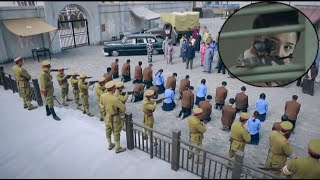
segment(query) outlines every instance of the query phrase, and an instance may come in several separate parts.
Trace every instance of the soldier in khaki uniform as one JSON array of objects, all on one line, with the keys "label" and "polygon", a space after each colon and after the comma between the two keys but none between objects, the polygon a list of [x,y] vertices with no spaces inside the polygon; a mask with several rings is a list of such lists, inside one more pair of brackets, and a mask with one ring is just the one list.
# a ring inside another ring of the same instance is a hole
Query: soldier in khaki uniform
[{"label": "soldier in khaki uniform", "polygon": [[180,99],[181,99],[182,94],[184,90],[187,90],[190,86],[190,82],[189,77],[190,79],[189,75],[186,75],[184,80],[183,78],[180,82],[179,90],[180,96],[179,100]]},{"label": "soldier in khaki uniform", "polygon": [[297,158],[289,162],[288,165],[284,166],[282,169],[283,174],[290,176],[290,179],[319,179],[320,177],[320,161],[319,163],[320,155],[320,139],[318,138],[316,139],[311,139],[308,144],[308,152],[309,156],[306,158]]},{"label": "soldier in khaki uniform", "polygon": [[125,82],[131,81],[131,76],[130,63],[130,59],[127,59],[126,63],[124,65],[123,63],[122,70],[122,81]]},{"label": "soldier in khaki uniform", "polygon": [[105,79],[105,81],[106,83],[113,80],[111,72],[111,68],[109,67],[107,67],[107,73],[106,73],[103,75]]},{"label": "soldier in khaki uniform", "polygon": [[159,89],[155,84],[153,87],[152,85],[149,89],[149,90],[153,90],[154,92],[154,99],[158,99]]},{"label": "soldier in khaki uniform", "polygon": [[68,106],[67,101],[72,101],[72,99],[69,99],[68,95],[69,91],[69,86],[68,79],[72,76],[70,75],[65,75],[64,70],[64,68],[59,68],[58,70],[58,74],[56,76],[58,82],[61,88],[62,101],[64,106]]},{"label": "soldier in khaki uniform", "polygon": [[[126,107],[117,97],[113,95],[115,90],[115,85],[114,81],[111,81],[105,84],[105,88],[107,89],[107,93],[102,94],[100,100],[100,107],[104,109],[104,113],[106,114],[105,118],[106,128],[106,135],[108,143],[108,150],[112,150],[115,145],[116,147],[115,152],[118,153],[124,152],[127,149],[120,146],[120,134],[122,129],[122,125],[120,117],[120,114],[126,112]],[[113,132],[115,144],[112,143],[111,136]]]},{"label": "soldier in khaki uniform", "polygon": [[50,74],[50,67],[51,69],[50,61],[46,60],[42,62],[42,69],[40,73],[40,80],[41,92],[45,98],[47,116],[49,116],[52,114],[54,119],[58,121],[62,120],[56,115],[54,108],[54,103],[53,99],[54,89],[52,78],[52,77]]},{"label": "soldier in khaki uniform", "polygon": [[[193,109],[193,116],[192,116],[188,118],[188,123],[190,139],[190,143],[197,146],[201,147],[202,145],[202,141],[204,137],[204,135],[202,135],[206,132],[206,128],[204,124],[200,121],[200,117],[203,111],[201,108],[197,108]],[[188,157],[189,159],[192,158],[193,154],[192,149],[193,151],[193,147],[191,146],[189,146],[190,151],[192,152]],[[200,150],[199,148],[195,148],[195,152],[198,154],[200,154]],[[197,158],[195,162],[200,164],[203,162]]]},{"label": "soldier in khaki uniform", "polygon": [[80,109],[81,104],[82,105],[79,101],[80,100],[79,93],[80,93],[78,85],[79,79],[77,79],[78,74],[77,72],[73,72],[72,74],[72,78],[70,79],[70,83],[73,89],[73,91],[72,91],[74,95],[75,101],[76,104],[78,109]]},{"label": "soldier in khaki uniform", "polygon": [[[105,88],[106,80],[104,77],[100,77],[102,78],[99,78],[98,82],[99,80],[99,82],[96,87],[96,92],[98,104],[100,104],[100,99],[101,95],[105,92]],[[103,115],[104,110],[100,107],[99,109],[100,115],[100,121],[104,121],[103,120],[104,113]]]},{"label": "soldier in khaki uniform", "polygon": [[13,71],[17,84],[19,91],[24,103],[24,107],[25,109],[28,108],[28,110],[32,110],[38,107],[31,104],[31,96],[30,85],[29,81],[31,78],[30,74],[22,67],[23,63],[23,59],[20,57],[19,57],[14,60],[14,61],[16,65],[13,66]]},{"label": "soldier in khaki uniform", "polygon": [[[281,168],[285,166],[288,157],[292,155],[293,150],[291,145],[289,141],[286,137],[285,135],[290,132],[293,126],[291,122],[285,121],[280,124],[281,128],[281,132],[276,131],[272,131],[269,136],[269,140],[270,146],[268,156],[265,165],[266,168]],[[280,174],[279,170],[278,172],[273,172],[274,174],[279,175],[281,175]]]},{"label": "soldier in khaki uniform", "polygon": [[168,89],[171,87],[173,91],[175,91],[176,85],[176,81],[177,73],[173,73],[173,75],[168,77],[167,79],[165,88]]},{"label": "soldier in khaki uniform", "polygon": [[301,105],[301,104],[297,102],[298,97],[297,95],[293,95],[291,101],[287,101],[285,105],[285,115],[289,116],[288,117],[289,123],[290,121],[293,125],[292,131],[291,131],[293,135],[294,133],[295,125],[297,118],[298,115],[300,111]]},{"label": "soldier in khaki uniform", "polygon": [[146,89],[149,89],[152,85],[153,87],[153,82],[152,84],[153,78],[153,73],[152,66],[154,66],[150,63],[148,67],[144,68],[142,75],[143,75],[143,82],[146,86]]},{"label": "soldier in khaki uniform", "polygon": [[[154,120],[153,113],[155,110],[157,106],[157,103],[158,102],[150,100],[154,98],[154,91],[152,90],[147,90],[146,93],[145,97],[143,101],[142,112],[143,110],[144,116],[144,122],[143,120],[144,125],[150,128],[153,128]],[[148,135],[150,135],[150,131],[146,129],[144,129],[144,132],[143,139],[146,140],[148,139]]]},{"label": "soldier in khaki uniform", "polygon": [[235,100],[234,98],[230,98],[229,101],[229,105],[223,107],[222,112],[221,123],[222,121],[222,130],[225,131],[230,131],[232,125],[236,117],[236,110],[233,106],[235,102]]},{"label": "soldier in khaki uniform", "polygon": [[[121,102],[121,103],[125,104],[128,98],[128,92],[124,93],[124,94],[123,96],[122,92],[124,88],[124,84],[123,82],[119,82],[115,84],[116,88],[115,93],[114,91],[114,96],[116,96]],[[122,128],[125,132],[125,114],[126,113],[122,112],[121,111],[120,116],[122,124]]]},{"label": "soldier in khaki uniform", "polygon": [[220,111],[223,107],[224,106],[226,97],[227,97],[228,91],[225,87],[227,84],[227,82],[223,81],[222,84],[222,86],[216,88],[215,105],[215,109],[220,109]]},{"label": "soldier in khaki uniform", "polygon": [[118,65],[119,59],[115,59],[115,63],[114,61],[111,65],[111,70],[112,78],[115,79],[119,77],[119,66]]},{"label": "soldier in khaki uniform", "polygon": [[133,82],[134,83],[143,83],[143,79],[142,70],[141,65],[142,67],[142,63],[143,62],[139,61],[137,66],[135,68],[134,80],[135,79]]},{"label": "soldier in khaki uniform", "polygon": [[247,109],[249,105],[248,104],[248,96],[245,94],[246,88],[247,87],[243,86],[241,88],[241,92],[236,94],[235,98],[236,104],[236,108],[237,112],[247,112]]},{"label": "soldier in khaki uniform", "polygon": [[234,122],[231,126],[231,130],[230,139],[231,143],[229,153],[229,157],[232,158],[234,157],[236,152],[240,150],[240,151],[244,151],[245,149],[245,145],[251,141],[251,137],[250,135],[244,126],[244,125],[249,118],[250,118],[250,114],[246,113],[241,113],[240,116],[240,121],[236,122]]},{"label": "soldier in khaki uniform", "polygon": [[83,114],[87,114],[88,116],[93,117],[94,115],[89,112],[89,104],[88,97],[89,99],[88,89],[90,85],[87,81],[86,83],[85,81],[87,77],[87,75],[83,74],[80,75],[80,81],[79,79],[78,85],[80,92],[80,96],[82,100],[83,112]]}]

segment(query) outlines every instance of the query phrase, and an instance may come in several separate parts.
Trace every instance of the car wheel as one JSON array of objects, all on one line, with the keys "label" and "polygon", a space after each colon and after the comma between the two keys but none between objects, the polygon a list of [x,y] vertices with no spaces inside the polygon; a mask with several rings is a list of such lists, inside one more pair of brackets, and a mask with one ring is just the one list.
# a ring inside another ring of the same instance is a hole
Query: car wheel
[{"label": "car wheel", "polygon": [[117,51],[113,51],[112,54],[112,56],[119,56],[119,52]]},{"label": "car wheel", "polygon": [[156,55],[160,54],[159,53],[157,50],[153,50],[153,54]]}]

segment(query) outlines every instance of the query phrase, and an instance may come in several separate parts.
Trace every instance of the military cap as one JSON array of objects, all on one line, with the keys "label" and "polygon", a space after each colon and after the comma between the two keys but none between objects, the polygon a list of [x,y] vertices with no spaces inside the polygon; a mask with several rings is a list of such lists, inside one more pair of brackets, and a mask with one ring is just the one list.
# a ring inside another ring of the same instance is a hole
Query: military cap
[{"label": "military cap", "polygon": [[49,60],[45,60],[42,62],[42,66],[46,66],[51,64]]},{"label": "military cap", "polygon": [[240,116],[240,120],[242,121],[246,121],[250,118],[250,114],[248,113],[241,113]]},{"label": "military cap", "polygon": [[292,123],[288,121],[285,121],[280,123],[281,131],[286,132],[284,131],[289,131],[293,128],[293,124]]},{"label": "military cap", "polygon": [[152,90],[147,90],[146,93],[146,97],[149,97],[154,95],[154,91]]},{"label": "military cap", "polygon": [[106,78],[102,77],[98,79],[99,83],[102,83],[106,80],[104,79]]},{"label": "military cap", "polygon": [[124,87],[124,83],[122,82],[118,82],[115,84],[116,88],[119,88]]},{"label": "military cap", "polygon": [[204,111],[200,108],[195,108],[194,110],[193,108],[193,113],[195,116],[199,115]]},{"label": "military cap", "polygon": [[86,78],[88,76],[85,74],[80,74],[80,79]]},{"label": "military cap", "polygon": [[14,59],[14,62],[16,62],[23,59],[21,58],[23,57],[18,57]]},{"label": "military cap", "polygon": [[75,76],[79,74],[77,72],[73,72],[72,75],[73,76]]},{"label": "military cap", "polygon": [[319,157],[320,155],[320,138],[316,138],[318,139],[311,139],[308,144],[308,150],[310,154],[314,155]]},{"label": "military cap", "polygon": [[109,81],[109,82],[105,84],[105,87],[107,90],[113,88],[115,85],[114,81]]}]

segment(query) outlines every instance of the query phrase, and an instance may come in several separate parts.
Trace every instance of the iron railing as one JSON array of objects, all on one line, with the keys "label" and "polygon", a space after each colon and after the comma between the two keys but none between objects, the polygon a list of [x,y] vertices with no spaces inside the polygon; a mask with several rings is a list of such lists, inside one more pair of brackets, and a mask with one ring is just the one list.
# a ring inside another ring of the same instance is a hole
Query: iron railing
[{"label": "iron railing", "polygon": [[[139,149],[149,154],[150,158],[157,157],[171,164],[171,169],[176,171],[181,168],[198,176],[204,179],[235,179],[233,178],[242,179],[249,179],[247,178],[256,179],[262,178],[273,179],[279,179],[280,177],[274,175],[269,172],[262,170],[243,164],[244,152],[240,151],[236,153],[235,159],[231,159],[223,155],[211,152],[181,139],[181,131],[172,131],[172,135],[168,135],[160,132],[152,128],[147,127],[139,123],[133,121],[132,114],[126,114],[126,127],[127,147],[130,151],[135,148]],[[147,140],[142,139],[144,129],[148,129],[150,133]],[[198,148],[200,149],[200,154],[190,150],[189,147]],[[196,162],[197,159],[203,162],[201,164]]]},{"label": "iron railing", "polygon": [[[0,85],[2,85],[3,86],[5,90],[12,90],[14,94],[15,93],[18,92],[20,96],[21,96],[16,80],[14,76],[8,73],[4,72],[3,66],[0,66]],[[38,106],[42,106],[43,104],[39,86],[38,79],[32,79],[32,82],[30,82],[30,87],[31,99],[35,101],[37,101]]]}]

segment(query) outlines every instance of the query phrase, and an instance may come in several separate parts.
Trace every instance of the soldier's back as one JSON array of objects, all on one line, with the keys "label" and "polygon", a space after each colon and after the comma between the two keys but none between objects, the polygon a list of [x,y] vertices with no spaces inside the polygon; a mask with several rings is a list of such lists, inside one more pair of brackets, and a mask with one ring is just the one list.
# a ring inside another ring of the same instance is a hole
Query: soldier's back
[{"label": "soldier's back", "polygon": [[320,177],[320,165],[319,160],[309,157],[305,158],[297,158],[288,163],[288,170],[293,173],[292,174],[291,179],[319,179]]}]

